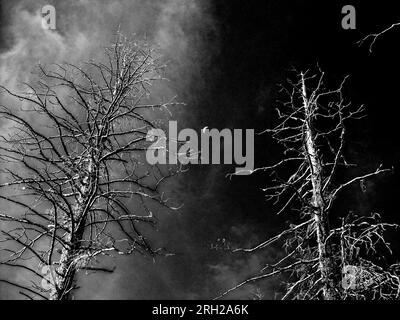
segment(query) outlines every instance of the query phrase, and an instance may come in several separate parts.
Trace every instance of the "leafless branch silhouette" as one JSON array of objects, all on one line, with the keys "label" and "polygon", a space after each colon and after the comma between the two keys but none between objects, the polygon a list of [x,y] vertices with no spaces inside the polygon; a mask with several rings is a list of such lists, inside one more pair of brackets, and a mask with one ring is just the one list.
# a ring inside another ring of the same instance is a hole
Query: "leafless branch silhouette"
[{"label": "leafless branch silhouette", "polygon": [[0,137],[2,183],[0,185],[1,258],[0,263],[3,268],[17,268],[26,274],[27,283],[17,283],[9,279],[0,279],[3,283],[16,287],[24,297],[48,299],[71,299],[76,288],[76,275],[79,270],[110,272],[114,270],[102,265],[101,256],[138,254],[154,256],[163,253],[161,249],[154,248],[142,232],[142,225],[154,225],[156,221],[154,210],[161,207],[175,209],[162,191],[162,185],[165,179],[179,173],[180,168],[150,166],[145,162],[146,138],[147,131],[160,125],[156,115],[176,103],[172,100],[156,104],[151,103],[151,86],[162,79],[164,66],[154,50],[145,41],[129,40],[119,33],[112,46],[106,48],[104,61],[90,61],[81,66],[70,64],[59,64],[48,67],[39,66],[39,80],[34,84],[25,84],[27,92],[16,93],[1,85],[1,90],[15,101],[23,104],[19,111],[10,106],[1,106],[0,115],[10,123],[11,132]]},{"label": "leafless branch silhouette", "polygon": [[[330,90],[325,87],[325,73],[319,69],[317,73],[295,71],[295,81],[288,80],[288,86],[281,86],[281,93],[285,97],[277,110],[279,122],[275,128],[263,131],[272,135],[273,139],[283,147],[283,157],[278,163],[253,170],[270,173],[272,184],[264,189],[267,199],[278,205],[278,214],[292,212],[296,213],[290,218],[292,222],[288,228],[264,242],[252,248],[241,248],[232,250],[233,252],[252,253],[268,248],[272,245],[283,244],[285,253],[277,263],[265,266],[259,274],[240,283],[220,295],[218,299],[249,283],[284,274],[285,279],[290,279],[282,299],[324,299],[328,300],[373,298],[378,299],[398,299],[400,292],[399,264],[388,266],[380,266],[375,257],[386,249],[386,253],[390,254],[390,246],[385,237],[385,230],[389,228],[398,228],[396,224],[383,223],[377,213],[367,217],[358,217],[352,214],[345,214],[334,219],[342,223],[336,226],[332,224],[333,206],[340,194],[353,185],[364,184],[365,180],[390,172],[392,169],[384,169],[380,164],[374,171],[354,176],[343,182],[344,173],[356,165],[348,162],[345,157],[346,126],[349,121],[359,119],[365,115],[363,106],[355,108],[343,98],[343,90],[347,76],[336,89]],[[367,279],[361,280],[361,275],[367,275]]]}]

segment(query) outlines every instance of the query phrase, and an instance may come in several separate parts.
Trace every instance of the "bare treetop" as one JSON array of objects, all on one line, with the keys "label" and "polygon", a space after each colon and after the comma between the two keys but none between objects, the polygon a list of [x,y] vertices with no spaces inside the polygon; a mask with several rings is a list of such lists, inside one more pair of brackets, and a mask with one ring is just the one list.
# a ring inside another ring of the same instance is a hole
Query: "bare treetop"
[{"label": "bare treetop", "polygon": [[[280,87],[283,98],[277,109],[278,121],[277,127],[263,131],[271,134],[274,140],[283,147],[282,159],[275,164],[255,169],[254,172],[263,171],[270,173],[268,180],[269,185],[264,190],[267,200],[273,200],[278,207],[277,214],[291,214],[288,228],[254,247],[234,249],[234,253],[252,253],[280,244],[286,250],[276,263],[266,265],[259,274],[240,283],[220,295],[219,298],[249,283],[280,275],[288,282],[282,299],[363,299],[367,298],[382,299],[398,299],[400,290],[399,263],[386,268],[375,263],[377,254],[376,247],[380,246],[390,255],[390,245],[385,239],[385,230],[389,228],[398,228],[396,224],[382,223],[379,214],[363,217],[358,217],[350,213],[334,214],[332,208],[341,193],[352,185],[359,183],[364,193],[363,185],[365,180],[390,171],[379,166],[374,171],[352,177],[343,181],[343,170],[356,166],[345,159],[346,126],[349,121],[359,119],[364,116],[363,106],[354,107],[343,97],[343,89],[347,76],[334,90],[325,88],[325,74],[319,69],[317,73],[303,72],[296,72],[295,81],[288,79],[288,85]],[[349,285],[342,282],[350,279]]]},{"label": "bare treetop", "polygon": [[[174,102],[151,103],[152,87],[156,81],[162,80],[162,71],[165,66],[157,59],[155,51],[143,41],[129,41],[119,33],[113,45],[105,49],[104,61],[91,61],[80,66],[67,64],[48,67],[39,66],[39,79],[33,84],[25,84],[28,92],[16,93],[3,86],[2,91],[23,104],[23,108],[17,111],[14,106],[1,106],[0,115],[12,124],[11,133],[1,136],[0,145],[3,181],[0,185],[1,209],[0,214],[2,247],[0,264],[5,267],[18,268],[28,280],[23,285],[7,278],[1,281],[19,288],[24,296],[32,298],[68,299],[75,286],[75,276],[78,270],[90,270],[111,271],[101,266],[99,257],[115,253],[121,255],[136,253],[154,255],[158,252],[141,232],[141,224],[154,225],[154,204],[170,208],[169,201],[160,190],[162,181],[178,172],[169,168],[151,167],[145,163],[146,137],[148,130],[159,125],[157,110],[164,110]],[[50,276],[42,273],[43,267],[50,271]]]}]

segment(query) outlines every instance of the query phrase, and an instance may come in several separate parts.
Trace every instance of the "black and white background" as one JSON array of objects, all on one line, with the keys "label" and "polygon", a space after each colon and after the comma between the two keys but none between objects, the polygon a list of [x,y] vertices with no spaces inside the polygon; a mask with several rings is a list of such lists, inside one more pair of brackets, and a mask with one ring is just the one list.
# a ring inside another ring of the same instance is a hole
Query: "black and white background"
[{"label": "black and white background", "polygon": [[[376,40],[371,54],[368,43],[360,46],[356,43],[366,35],[380,31],[400,21],[400,15],[393,1],[325,1],[297,0],[293,1],[193,0],[62,0],[56,1],[2,0],[0,7],[0,83],[13,89],[19,81],[31,81],[31,68],[38,63],[47,64],[66,61],[74,63],[95,58],[101,53],[98,48],[108,43],[118,28],[128,36],[137,34],[157,46],[169,62],[167,75],[169,82],[156,93],[161,97],[176,94],[186,105],[171,111],[180,128],[192,128],[199,131],[206,126],[210,128],[251,128],[258,132],[272,126],[276,120],[275,105],[278,95],[277,84],[285,82],[291,67],[305,70],[320,65],[332,83],[338,83],[346,75],[350,76],[345,89],[346,96],[356,105],[364,104],[368,116],[349,128],[346,154],[366,170],[374,170],[378,164],[394,168],[393,173],[368,182],[366,193],[355,186],[340,200],[344,210],[351,210],[363,215],[378,211],[388,222],[400,222],[398,207],[400,150],[398,116],[400,79],[399,45],[400,28],[394,28]],[[111,274],[80,275],[75,299],[212,299],[236,284],[258,273],[265,262],[279,254],[281,247],[274,247],[254,255],[233,255],[222,250],[212,250],[213,245],[225,240],[234,246],[247,247],[261,242],[281,229],[287,222],[288,216],[275,216],[273,204],[266,202],[262,189],[269,177],[263,174],[226,178],[235,168],[230,165],[192,165],[189,171],[170,180],[167,186],[168,192],[185,205],[178,211],[159,210],[157,229],[147,231],[154,245],[164,247],[175,255],[153,259],[136,255],[115,258],[116,271]],[[280,279],[270,279],[245,286],[229,295],[229,299],[279,299],[281,292]],[[279,150],[267,136],[262,135],[255,138],[255,167],[276,161]],[[57,28],[53,32],[42,29],[40,8],[50,3],[56,8]],[[342,29],[342,6],[352,4],[356,10],[356,30]],[[18,291],[0,282],[0,299],[21,299]],[[400,253],[399,232],[388,235],[394,251],[391,259],[395,262]],[[0,277],[14,280],[20,277],[17,271],[0,269]],[[0,131],[3,135],[8,129],[6,120],[0,119]]]}]

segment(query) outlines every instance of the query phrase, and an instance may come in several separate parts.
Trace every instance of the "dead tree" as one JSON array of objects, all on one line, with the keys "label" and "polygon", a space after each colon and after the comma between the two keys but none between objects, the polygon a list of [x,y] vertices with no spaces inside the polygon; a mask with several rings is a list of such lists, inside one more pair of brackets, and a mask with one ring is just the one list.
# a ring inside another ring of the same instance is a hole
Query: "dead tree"
[{"label": "dead tree", "polygon": [[[255,169],[254,172],[260,171],[269,172],[272,184],[264,189],[267,198],[279,206],[278,214],[295,212],[287,229],[255,247],[235,249],[234,252],[254,253],[274,245],[282,244],[285,252],[279,261],[264,268],[260,274],[246,280],[222,294],[220,297],[246,284],[279,275],[290,279],[283,299],[323,299],[400,298],[399,263],[385,268],[376,263],[376,255],[390,249],[384,233],[386,229],[397,225],[381,222],[378,214],[359,218],[351,214],[343,214],[333,217],[334,203],[346,189],[357,183],[365,187],[365,180],[390,171],[379,166],[372,172],[354,176],[343,182],[343,177],[356,166],[346,161],[345,157],[346,125],[350,120],[360,119],[363,115],[363,106],[354,109],[344,98],[342,93],[346,77],[336,90],[325,89],[324,72],[320,71],[312,75],[307,72],[296,72],[296,81],[288,80],[288,86],[281,87],[281,93],[286,97],[277,109],[280,123],[274,128],[266,130],[283,149],[283,159],[273,165]],[[359,280],[367,274],[369,279]]]},{"label": "dead tree", "polygon": [[[79,66],[70,64],[54,65],[47,67],[39,66],[39,80],[33,84],[26,84],[27,92],[16,93],[1,85],[3,93],[14,99],[13,106],[0,106],[1,119],[6,120],[10,132],[0,137],[1,160],[0,209],[1,236],[0,267],[17,269],[27,279],[26,283],[19,283],[5,277],[0,282],[16,287],[27,298],[71,299],[76,285],[76,276],[79,270],[112,271],[102,264],[102,256],[116,255],[143,254],[153,256],[161,252],[154,248],[142,232],[145,225],[156,224],[155,205],[171,208],[170,202],[160,190],[165,179],[177,173],[178,168],[152,167],[147,164],[144,154],[147,146],[146,135],[149,130],[159,126],[158,114],[174,102],[152,103],[151,87],[162,78],[163,65],[154,50],[143,41],[130,41],[118,34],[113,45],[105,49],[104,61],[90,61]],[[15,106],[18,102],[23,104],[19,111]]]}]

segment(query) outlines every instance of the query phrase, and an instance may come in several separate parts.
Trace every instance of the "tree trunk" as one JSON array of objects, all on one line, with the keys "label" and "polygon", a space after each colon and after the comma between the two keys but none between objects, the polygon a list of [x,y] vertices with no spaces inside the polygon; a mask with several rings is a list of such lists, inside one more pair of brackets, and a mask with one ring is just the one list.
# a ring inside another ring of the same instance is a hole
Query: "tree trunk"
[{"label": "tree trunk", "polygon": [[311,201],[312,213],[314,217],[316,226],[319,258],[319,266],[323,283],[324,283],[323,292],[324,299],[329,300],[334,300],[339,298],[336,288],[336,270],[330,246],[327,240],[327,236],[329,233],[329,225],[327,213],[325,210],[325,202],[322,193],[323,180],[322,175],[322,168],[316,145],[311,121],[313,110],[308,101],[304,76],[302,73],[301,75],[303,102],[303,106],[305,110],[305,120],[304,147],[307,156],[311,174],[312,192],[313,192]]},{"label": "tree trunk", "polygon": [[79,178],[80,181],[79,186],[80,195],[76,204],[74,217],[70,217],[71,221],[79,222],[79,225],[74,225],[70,222],[71,235],[67,235],[71,238],[67,239],[70,244],[70,248],[63,248],[60,258],[58,270],[54,275],[55,285],[53,290],[50,295],[50,300],[70,300],[72,297],[71,293],[72,293],[76,279],[76,275],[79,268],[80,251],[84,235],[86,220],[86,213],[84,212],[90,197],[92,190],[91,186],[95,178],[94,173],[96,172],[90,154],[87,158],[88,165]]}]

